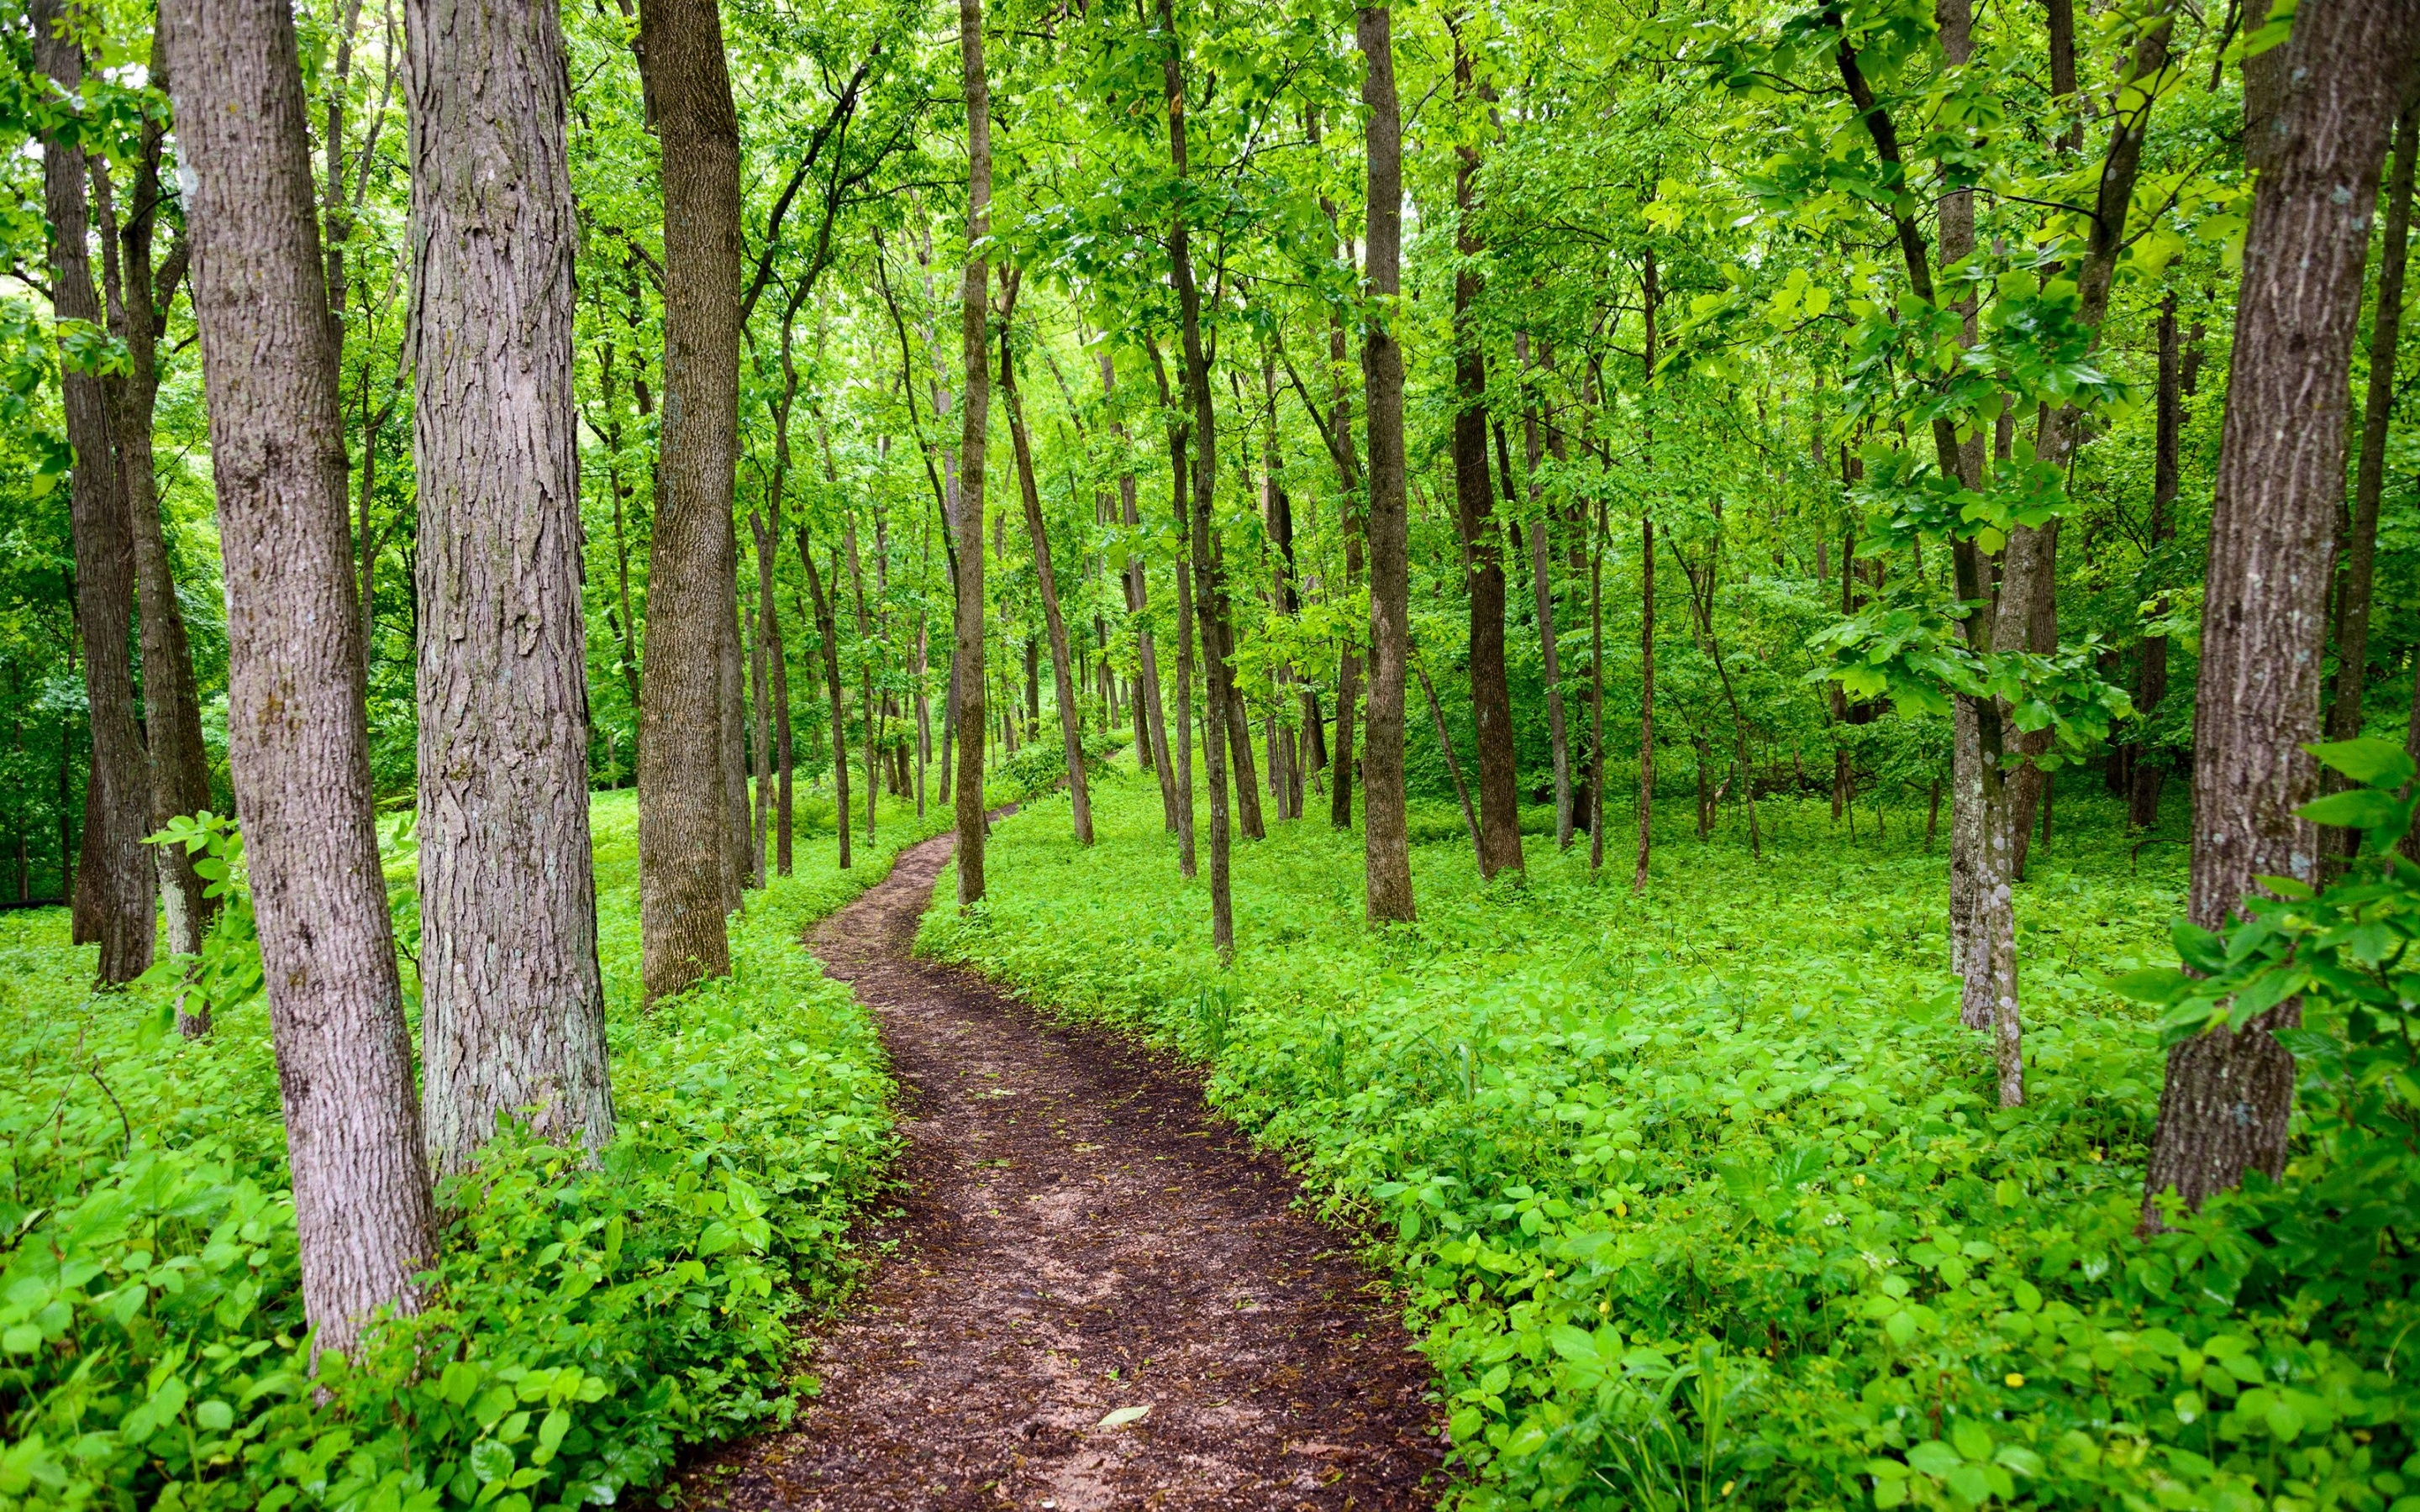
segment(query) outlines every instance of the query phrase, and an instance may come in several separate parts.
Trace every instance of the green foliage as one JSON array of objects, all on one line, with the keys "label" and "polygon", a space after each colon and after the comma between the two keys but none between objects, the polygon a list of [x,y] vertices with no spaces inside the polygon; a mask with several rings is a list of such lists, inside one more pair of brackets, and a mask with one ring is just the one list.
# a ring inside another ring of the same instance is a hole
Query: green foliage
[{"label": "green foliage", "polygon": [[[986,785],[986,800],[998,803],[1023,803],[1050,793],[1064,783],[1067,770],[1063,743],[1053,730],[1022,747],[1003,763]],[[1094,780],[1109,761],[1132,743],[1131,731],[1087,732],[1081,744],[1087,777]]]},{"label": "green foliage", "polygon": [[[887,850],[850,874],[803,857],[799,876],[755,895],[733,932],[734,975],[641,1014],[637,1009],[633,805],[613,794],[596,805],[618,1137],[593,1159],[513,1131],[488,1149],[480,1170],[440,1192],[447,1224],[425,1313],[389,1325],[357,1362],[324,1356],[311,1380],[271,1050],[260,1001],[227,998],[207,1041],[164,1034],[164,995],[85,997],[88,954],[67,949],[62,910],[0,918],[0,1053],[10,1069],[0,1109],[12,1181],[0,1200],[0,1506],[533,1508],[601,1503],[660,1479],[679,1446],[787,1420],[799,1381],[786,1379],[798,1317],[849,1281],[846,1223],[889,1152],[888,1082],[869,1021],[795,944],[804,926],[880,875]],[[213,860],[233,860],[238,843],[224,821],[200,820],[174,833]]]},{"label": "green foliage", "polygon": [[2058,798],[2067,827],[2019,892],[2030,1103],[1996,1110],[1982,1038],[1960,1029],[1943,941],[1938,862],[1887,843],[1847,848],[1813,805],[1767,804],[1767,861],[1753,869],[1734,837],[1703,847],[1667,831],[1645,895],[1587,876],[1584,856],[1533,853],[1526,890],[1484,889],[1460,838],[1417,851],[1421,922],[1374,935],[1361,926],[1357,839],[1304,823],[1236,852],[1237,965],[1218,971],[1197,891],[1178,882],[1149,786],[1119,774],[1095,798],[1103,843],[1086,853],[1046,824],[1001,828],[985,911],[928,916],[926,946],[1003,975],[1041,1000],[1141,1030],[1210,1063],[1213,1099],[1260,1138],[1288,1149],[1332,1214],[1358,1226],[1400,1286],[1435,1364],[1470,1507],[2310,1506],[2388,1507],[2404,1495],[2420,1403],[2392,1367],[2398,1335],[2417,1320],[2397,1232],[2410,1180],[2378,1180],[2384,1143],[2353,1148],[2313,1118],[2286,1186],[2245,1194],[2148,1243],[2133,1234],[2161,1069],[2156,1036],[2102,975],[2155,960],[2182,877],[2135,874],[2109,813],[2075,781]]}]

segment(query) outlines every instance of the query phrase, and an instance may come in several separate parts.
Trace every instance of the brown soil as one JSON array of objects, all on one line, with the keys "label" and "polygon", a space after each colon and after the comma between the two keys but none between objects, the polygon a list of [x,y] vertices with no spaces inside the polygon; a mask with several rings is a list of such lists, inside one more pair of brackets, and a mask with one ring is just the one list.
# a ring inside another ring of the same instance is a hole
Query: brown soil
[{"label": "brown soil", "polygon": [[[876,1012],[902,1093],[901,1208],[873,1236],[897,1247],[846,1315],[813,1347],[822,1390],[791,1428],[733,1445],[683,1478],[690,1504],[857,1512],[911,1508],[1415,1508],[1435,1505],[1444,1482],[1429,1377],[1381,1289],[1331,1232],[1293,1209],[1296,1187],[1280,1167],[1204,1110],[1197,1079],[1117,1036],[1047,1023],[979,976],[909,957],[915,927],[952,845],[947,836],[902,854],[889,880],[823,924],[811,943],[829,969]],[[1119,1427],[1100,1426],[1113,1411],[1148,1406],[1148,1414]]]}]

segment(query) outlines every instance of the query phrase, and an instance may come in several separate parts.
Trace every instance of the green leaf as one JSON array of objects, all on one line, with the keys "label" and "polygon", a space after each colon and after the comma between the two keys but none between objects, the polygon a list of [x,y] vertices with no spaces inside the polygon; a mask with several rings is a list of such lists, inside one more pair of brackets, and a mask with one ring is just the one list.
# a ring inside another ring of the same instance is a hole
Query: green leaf
[{"label": "green leaf", "polygon": [[2376,737],[2363,737],[2348,741],[2308,745],[2304,748],[2322,764],[2370,788],[2399,788],[2415,776],[2415,763],[2398,744]]},{"label": "green leaf", "polygon": [[2160,1004],[2174,1003],[2190,993],[2195,980],[2178,968],[2161,966],[2139,968],[2114,979],[2109,984],[2120,995],[2136,1001]]},{"label": "green leaf", "polygon": [[2372,789],[2355,789],[2322,796],[2295,810],[2297,816],[2319,825],[2366,830],[2393,825],[2402,816],[2402,806],[2389,794]]},{"label": "green leaf", "polygon": [[1141,1420],[1151,1412],[1151,1404],[1116,1408],[1099,1421],[1097,1427],[1105,1428],[1118,1428]]},{"label": "green leaf", "polygon": [[1963,1463],[1954,1449],[1945,1442],[1936,1439],[1923,1442],[1911,1448],[1907,1456],[1908,1463],[1913,1469],[1936,1478],[1945,1476]]}]

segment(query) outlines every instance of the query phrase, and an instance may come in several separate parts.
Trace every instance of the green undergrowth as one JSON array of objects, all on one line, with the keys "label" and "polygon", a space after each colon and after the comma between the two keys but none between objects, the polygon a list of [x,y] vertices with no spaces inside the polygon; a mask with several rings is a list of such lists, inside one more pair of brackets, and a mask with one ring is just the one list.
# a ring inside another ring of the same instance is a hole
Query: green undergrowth
[{"label": "green undergrowth", "polygon": [[1117,1024],[1208,1064],[1213,1102],[1297,1162],[1317,1199],[1368,1236],[1436,1371],[1466,1507],[1932,1507],[2420,1508],[2404,1482],[2420,1401],[2410,1390],[2412,1307],[2390,1213],[2333,1279],[2287,1255],[2294,1194],[2325,1186],[2324,1154],[2304,1138],[2284,1192],[2231,1202],[2148,1244],[2133,1235],[2162,1068],[2151,1011],[2117,995],[2109,974],[2175,960],[2166,924],[2181,911],[2183,847],[2125,841],[2118,814],[2080,778],[2059,795],[2060,829],[2018,893],[2030,1102],[1999,1111],[1983,1038],[1960,1028],[1946,951],[1946,858],[1923,849],[1923,809],[1892,812],[1882,841],[1867,810],[1853,842],[1819,803],[1761,802],[1767,856],[1752,860],[1734,810],[1709,844],[1680,822],[1661,826],[1650,885],[1634,897],[1626,835],[1602,876],[1530,835],[1527,888],[1481,885],[1456,813],[1416,815],[1419,924],[1374,934],[1363,927],[1359,841],[1314,817],[1235,847],[1236,963],[1221,971],[1210,950],[1206,882],[1180,882],[1155,787],[1123,765],[1094,791],[1098,845],[1075,846],[1062,800],[1033,807],[995,836],[985,904],[928,915],[923,948],[981,966],[1063,1013]]},{"label": "green undergrowth", "polygon": [[803,1379],[792,1380],[798,1322],[854,1275],[846,1228],[891,1150],[890,1083],[870,1020],[797,944],[801,930],[880,878],[899,845],[925,831],[902,822],[839,872],[829,837],[799,842],[796,875],[751,896],[731,934],[735,974],[640,1013],[634,801],[621,792],[596,799],[600,931],[619,1137],[592,1163],[518,1132],[491,1146],[477,1175],[441,1191],[446,1224],[427,1313],[387,1328],[357,1365],[330,1355],[310,1382],[275,1070],[260,999],[225,1013],[209,1040],[187,1043],[167,1028],[163,1004],[141,994],[90,995],[91,950],[70,948],[63,910],[0,915],[0,1507],[528,1509],[605,1504],[662,1480],[680,1448],[787,1419]]}]

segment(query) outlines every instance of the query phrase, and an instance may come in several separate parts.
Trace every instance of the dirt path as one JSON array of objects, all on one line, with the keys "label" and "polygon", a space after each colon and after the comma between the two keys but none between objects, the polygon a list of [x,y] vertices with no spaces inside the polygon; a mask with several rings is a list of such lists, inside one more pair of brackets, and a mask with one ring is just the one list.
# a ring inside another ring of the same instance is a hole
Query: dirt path
[{"label": "dirt path", "polygon": [[[1428,1375],[1388,1305],[1330,1232],[1289,1209],[1295,1188],[1282,1170],[1205,1113],[1196,1085],[1117,1037],[1046,1025],[980,977],[909,958],[908,947],[952,843],[947,836],[901,855],[890,878],[819,928],[813,949],[876,1011],[903,1091],[902,1213],[876,1235],[899,1245],[848,1315],[816,1344],[812,1364],[824,1387],[793,1429],[739,1443],[684,1478],[691,1504],[858,1511],[879,1508],[1413,1508],[1433,1506],[1442,1483]],[[1112,1412],[1148,1406],[1148,1414],[1116,1427],[1100,1426]]]}]

